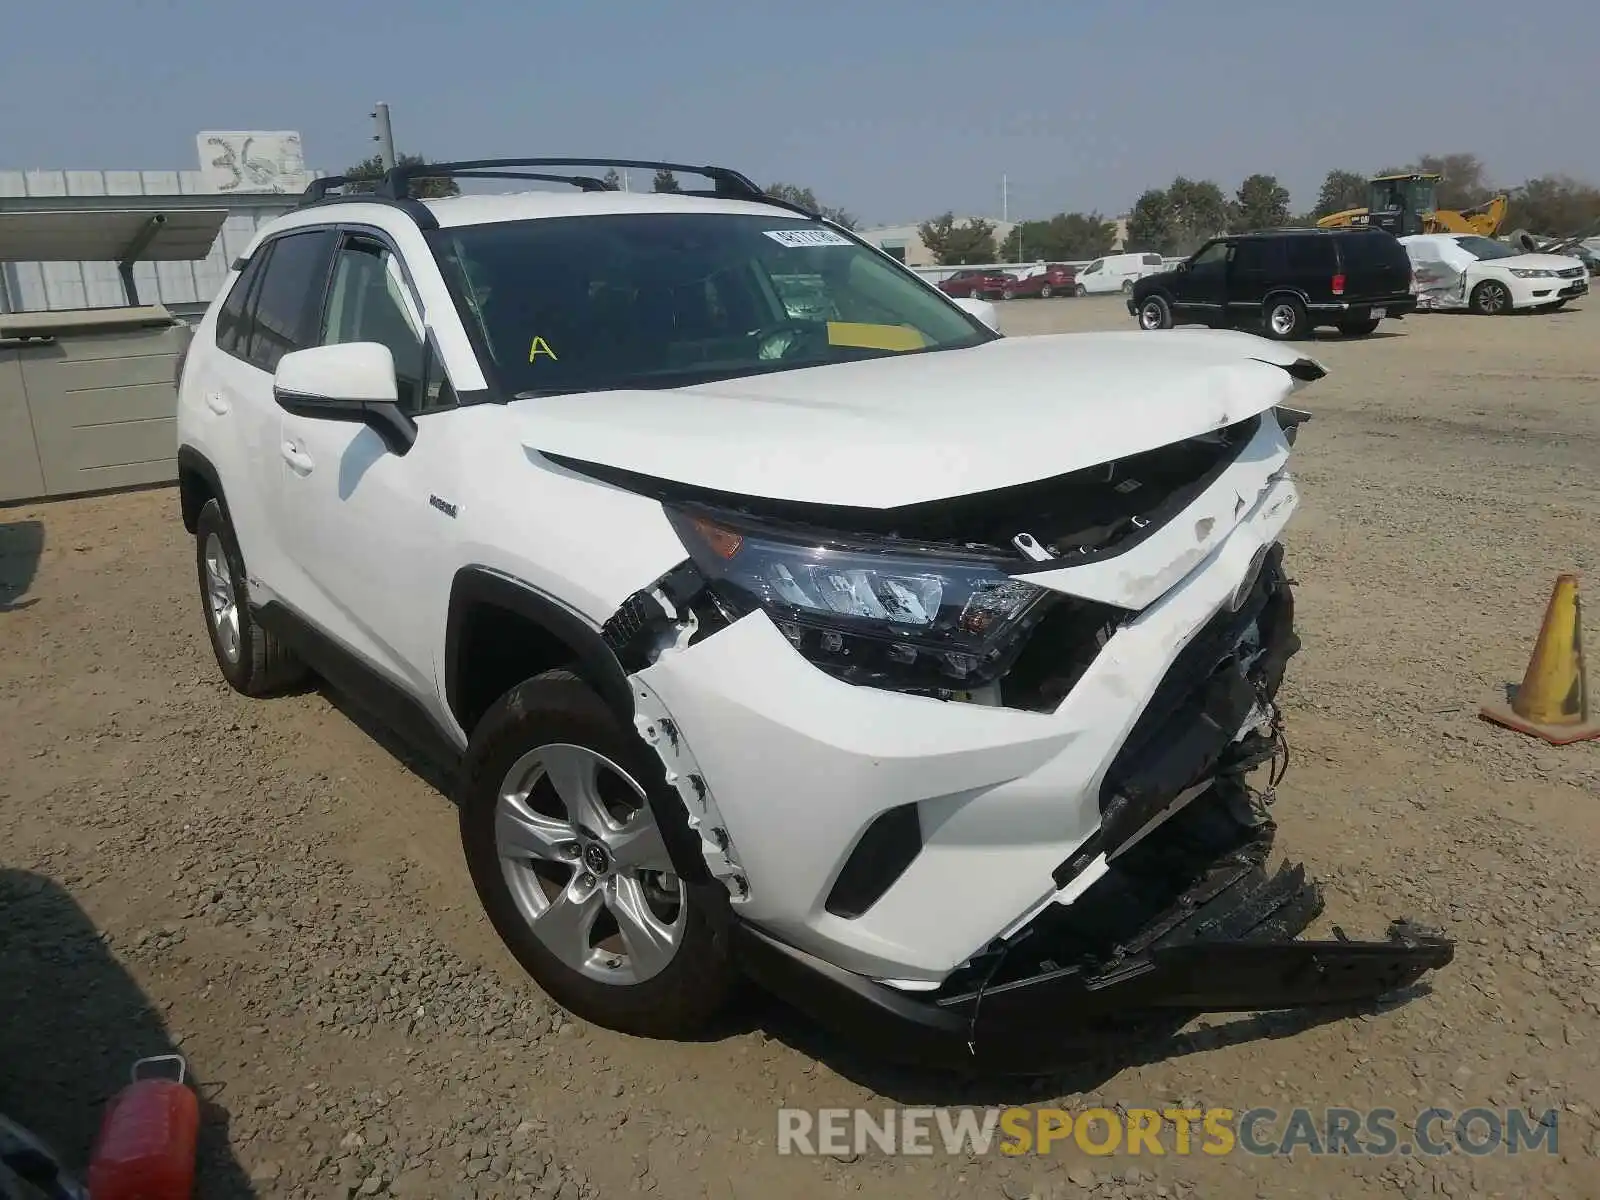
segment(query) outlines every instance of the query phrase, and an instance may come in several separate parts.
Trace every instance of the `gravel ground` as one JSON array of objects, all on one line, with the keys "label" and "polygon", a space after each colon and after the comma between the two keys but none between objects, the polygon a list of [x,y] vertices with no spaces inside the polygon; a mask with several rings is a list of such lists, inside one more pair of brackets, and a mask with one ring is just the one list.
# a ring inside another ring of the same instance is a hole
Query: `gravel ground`
[{"label": "gravel ground", "polygon": [[[1309,392],[1297,468],[1306,499],[1289,538],[1305,647],[1284,690],[1295,759],[1276,806],[1289,848],[1329,885],[1329,916],[1360,937],[1403,915],[1445,927],[1461,940],[1456,962],[1407,1003],[1353,1017],[1207,1019],[1162,1045],[1116,1046],[1070,1075],[965,1085],[876,1066],[773,1002],[755,999],[719,1037],[684,1045],[640,1042],[564,1020],[497,945],[469,888],[439,781],[407,768],[364,714],[325,691],[252,703],[223,686],[205,643],[188,544],[169,489],[0,510],[0,981],[9,1014],[0,1027],[0,1105],[82,1163],[103,1101],[136,1055],[181,1048],[206,1099],[202,1195],[478,1197],[901,1197],[1596,1196],[1600,1186],[1600,885],[1590,867],[1600,849],[1600,743],[1555,750],[1480,723],[1475,706],[1494,685],[1520,677],[1554,574],[1569,568],[1600,579],[1600,303],[1547,317],[1415,316],[1362,343],[1318,342],[1332,375]],[[1558,1153],[1445,1157],[1085,1156],[1076,1147],[1050,1157],[800,1159],[774,1153],[778,1106],[995,1103],[1169,1107],[1185,1102],[1242,1109],[1262,1106],[1558,1110]],[[1002,314],[1012,333],[1132,326],[1118,300],[1014,301]]]}]

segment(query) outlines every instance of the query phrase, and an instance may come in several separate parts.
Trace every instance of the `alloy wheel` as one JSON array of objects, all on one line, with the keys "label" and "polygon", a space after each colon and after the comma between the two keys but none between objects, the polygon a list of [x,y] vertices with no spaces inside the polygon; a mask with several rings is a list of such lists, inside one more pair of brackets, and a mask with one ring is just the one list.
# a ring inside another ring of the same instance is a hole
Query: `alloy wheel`
[{"label": "alloy wheel", "polygon": [[206,592],[207,612],[215,639],[229,663],[239,662],[241,642],[239,616],[229,563],[220,538],[214,531],[206,537],[203,554],[206,577]]},{"label": "alloy wheel", "polygon": [[620,766],[593,750],[574,744],[549,744],[527,752],[512,765],[501,785],[495,811],[495,846],[515,908],[536,938],[563,963],[591,980],[622,985],[641,983],[666,969],[678,951],[685,933],[687,906],[683,883],[677,876],[643,788]]},{"label": "alloy wheel", "polygon": [[1281,337],[1286,335],[1293,331],[1297,320],[1297,316],[1294,305],[1284,302],[1276,305],[1272,308],[1269,318],[1270,327],[1274,333]]}]

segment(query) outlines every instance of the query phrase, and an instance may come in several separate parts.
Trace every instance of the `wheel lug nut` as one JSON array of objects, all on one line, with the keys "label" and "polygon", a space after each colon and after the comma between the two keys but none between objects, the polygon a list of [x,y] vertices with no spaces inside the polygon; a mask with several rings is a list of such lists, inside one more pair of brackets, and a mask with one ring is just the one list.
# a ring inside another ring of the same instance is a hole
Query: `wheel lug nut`
[{"label": "wheel lug nut", "polygon": [[591,873],[586,871],[581,874],[581,882],[584,887],[593,887],[596,881],[595,876]]}]

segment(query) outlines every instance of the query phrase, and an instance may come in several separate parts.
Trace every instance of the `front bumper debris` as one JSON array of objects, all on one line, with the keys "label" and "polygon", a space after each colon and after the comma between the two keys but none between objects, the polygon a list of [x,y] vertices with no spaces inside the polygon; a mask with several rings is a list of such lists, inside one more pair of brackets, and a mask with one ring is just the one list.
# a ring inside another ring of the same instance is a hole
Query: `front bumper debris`
[{"label": "front bumper debris", "polygon": [[[1251,1012],[1363,1004],[1407,988],[1453,960],[1454,941],[1404,921],[1393,922],[1382,941],[1349,941],[1335,926],[1335,940],[1298,940],[1296,936],[1323,911],[1320,891],[1299,865],[1286,865],[1270,877],[1264,868],[1273,832],[1269,822],[1247,843],[1223,854],[1157,913],[1139,910],[1137,893],[1150,882],[1139,874],[1151,864],[1116,870],[1071,907],[1055,906],[997,951],[960,972],[936,992],[905,992],[835,967],[742,922],[734,927],[734,948],[742,965],[759,983],[807,1009],[813,1017],[889,1059],[947,1069],[1032,1073],[1086,1057],[1105,1046],[1107,1038],[1163,1019],[1168,1031],[1201,1012]],[[1125,934],[1114,922],[1132,910],[1143,924],[1108,945],[1100,933]]]}]

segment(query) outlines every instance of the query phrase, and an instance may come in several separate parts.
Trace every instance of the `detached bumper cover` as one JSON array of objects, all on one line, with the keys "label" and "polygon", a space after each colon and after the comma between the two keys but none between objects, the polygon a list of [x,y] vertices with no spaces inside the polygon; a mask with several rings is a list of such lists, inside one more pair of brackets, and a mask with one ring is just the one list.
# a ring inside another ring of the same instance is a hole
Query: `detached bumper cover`
[{"label": "detached bumper cover", "polygon": [[1453,960],[1454,942],[1401,920],[1391,924],[1383,941],[1297,940],[1294,936],[1322,911],[1321,895],[1299,866],[1285,866],[1269,878],[1264,870],[1265,843],[1226,855],[1135,937],[1103,957],[1061,966],[1049,960],[1049,919],[1021,934],[1007,950],[1043,968],[1014,978],[1000,962],[936,992],[907,993],[840,969],[746,924],[735,925],[733,946],[743,966],[756,980],[882,1057],[934,1067],[974,1070],[1034,1072],[1090,1054],[1115,1029],[1143,1020],[1183,1020],[1202,1012],[1252,1012],[1362,1003],[1406,988]]}]

